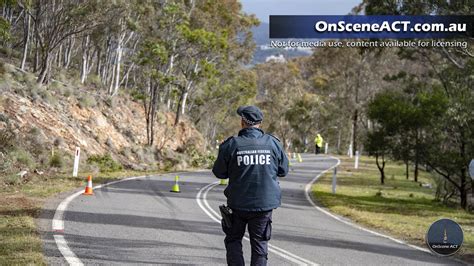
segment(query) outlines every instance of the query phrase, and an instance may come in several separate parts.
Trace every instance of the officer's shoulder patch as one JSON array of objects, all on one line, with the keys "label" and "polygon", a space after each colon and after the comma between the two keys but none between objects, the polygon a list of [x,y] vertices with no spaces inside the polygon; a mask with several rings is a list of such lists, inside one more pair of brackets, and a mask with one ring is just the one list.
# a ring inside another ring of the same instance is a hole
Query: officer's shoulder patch
[{"label": "officer's shoulder patch", "polygon": [[281,140],[277,137],[271,134],[267,133],[267,134],[275,139],[279,142],[281,142]]},{"label": "officer's shoulder patch", "polygon": [[222,145],[226,143],[235,137],[233,136],[231,136],[229,137],[220,144],[221,145]]}]

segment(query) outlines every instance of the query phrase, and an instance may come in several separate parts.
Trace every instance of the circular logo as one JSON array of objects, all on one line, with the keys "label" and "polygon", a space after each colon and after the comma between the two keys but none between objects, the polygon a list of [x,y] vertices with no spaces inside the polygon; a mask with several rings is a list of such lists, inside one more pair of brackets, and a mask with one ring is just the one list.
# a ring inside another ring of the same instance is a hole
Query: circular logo
[{"label": "circular logo", "polygon": [[460,225],[454,221],[449,219],[440,219],[432,224],[429,229],[426,235],[426,242],[431,251],[441,256],[450,256],[455,254],[461,247],[464,239],[462,229]]}]

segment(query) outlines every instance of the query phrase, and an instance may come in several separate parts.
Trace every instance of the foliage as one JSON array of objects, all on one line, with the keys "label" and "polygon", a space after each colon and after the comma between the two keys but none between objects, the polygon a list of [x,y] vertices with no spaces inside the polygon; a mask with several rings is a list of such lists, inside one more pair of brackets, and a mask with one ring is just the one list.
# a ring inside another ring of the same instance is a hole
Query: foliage
[{"label": "foliage", "polygon": [[35,161],[31,154],[27,151],[21,148],[15,148],[15,149],[11,151],[8,153],[8,157],[12,158],[13,163],[21,169],[23,168],[27,168],[31,170],[35,165]]},{"label": "foliage", "polygon": [[16,144],[16,139],[17,135],[16,134],[13,130],[10,124],[8,124],[8,126],[4,128],[0,129],[0,152],[4,153],[12,149]]},{"label": "foliage", "polygon": [[49,165],[50,167],[61,168],[64,166],[64,162],[63,157],[58,153],[54,153],[56,154],[52,155],[49,161]]},{"label": "foliage", "polygon": [[81,96],[78,98],[78,103],[79,107],[83,108],[88,108],[95,107],[97,104],[96,100],[90,95],[86,94]]},{"label": "foliage", "polygon": [[110,154],[106,154],[102,155],[94,155],[90,156],[87,160],[87,163],[94,164],[98,166],[99,167],[101,172],[113,172],[122,170],[123,168],[122,164],[119,163],[114,160]]},{"label": "foliage", "polygon": [[10,26],[9,22],[5,20],[6,19],[0,17],[0,39],[4,41],[8,41],[10,38]]},{"label": "foliage", "polygon": [[216,158],[215,154],[210,153],[206,154],[203,154],[199,152],[195,149],[192,149],[186,153],[191,157],[191,166],[193,167],[200,168],[204,168],[211,169],[213,165]]}]

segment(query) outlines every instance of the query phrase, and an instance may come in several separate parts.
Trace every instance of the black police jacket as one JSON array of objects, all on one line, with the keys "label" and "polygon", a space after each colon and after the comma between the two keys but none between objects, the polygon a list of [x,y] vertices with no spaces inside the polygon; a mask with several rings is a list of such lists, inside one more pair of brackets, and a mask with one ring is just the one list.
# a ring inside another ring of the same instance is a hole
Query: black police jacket
[{"label": "black police jacket", "polygon": [[237,137],[231,137],[222,143],[219,148],[218,156],[214,164],[212,171],[217,178],[224,179],[229,178],[229,183],[224,193],[227,198],[227,203],[230,208],[245,211],[266,211],[274,209],[281,205],[281,191],[279,186],[278,177],[286,176],[288,172],[288,159],[279,140],[271,135],[264,133],[261,129],[255,128],[245,128],[240,130]]}]

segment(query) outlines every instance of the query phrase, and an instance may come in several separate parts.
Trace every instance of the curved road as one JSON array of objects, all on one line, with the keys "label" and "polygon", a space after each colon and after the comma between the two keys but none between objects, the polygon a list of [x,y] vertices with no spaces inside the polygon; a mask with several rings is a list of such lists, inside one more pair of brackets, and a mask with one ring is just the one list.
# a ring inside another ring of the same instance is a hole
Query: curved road
[{"label": "curved road", "polygon": [[[180,174],[180,183],[181,193],[169,193],[175,175],[168,174],[134,179],[108,185],[94,190],[95,196],[78,196],[72,199],[66,207],[62,218],[64,231],[51,231],[51,219],[55,212],[58,219],[57,203],[51,204],[50,209],[45,211],[39,226],[49,223],[49,232],[43,233],[45,253],[50,264],[66,264],[65,255],[69,262],[88,264],[193,264],[209,265],[225,264],[224,236],[217,221],[218,206],[226,201],[223,192],[224,186],[216,185],[216,180],[209,171]],[[269,265],[302,265],[306,264],[335,265],[392,265],[457,264],[452,259],[435,257],[428,253],[361,230],[342,222],[315,208],[306,198],[305,187],[313,178],[336,164],[337,160],[329,157],[304,154],[302,163],[293,161],[293,169],[280,183],[282,190],[282,206],[274,211],[272,245],[269,257]],[[244,240],[244,253],[249,265],[250,249],[249,242]],[[55,224],[53,228],[60,229],[61,224]]]}]

